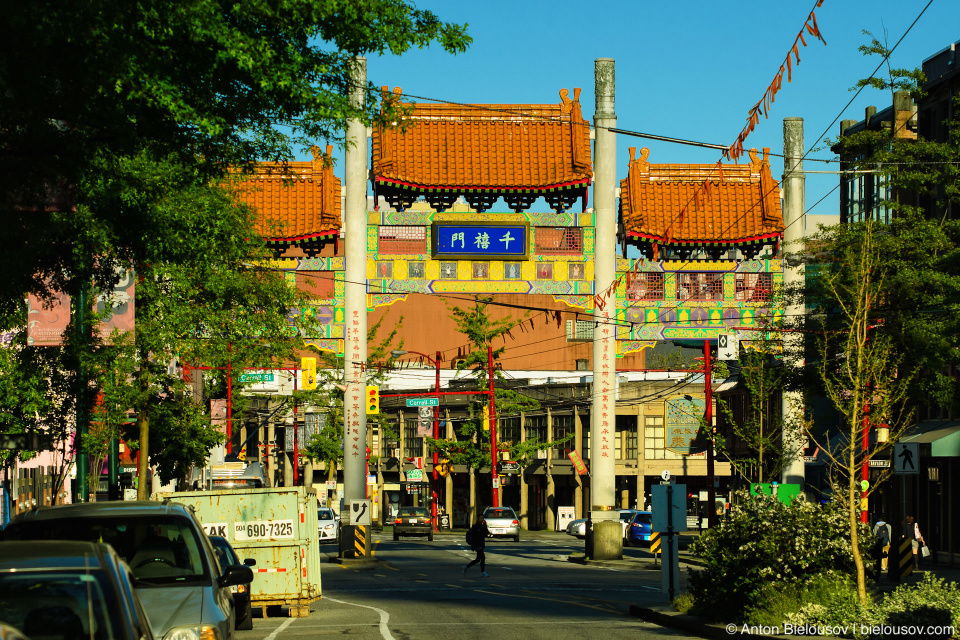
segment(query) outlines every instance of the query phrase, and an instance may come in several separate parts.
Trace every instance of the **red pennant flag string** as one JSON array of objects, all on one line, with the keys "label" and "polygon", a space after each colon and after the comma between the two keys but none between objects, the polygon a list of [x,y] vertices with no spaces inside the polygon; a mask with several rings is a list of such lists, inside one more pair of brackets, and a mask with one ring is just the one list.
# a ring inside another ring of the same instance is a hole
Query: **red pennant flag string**
[{"label": "red pennant flag string", "polygon": [[561,326],[562,320],[561,313],[559,310],[555,312],[556,321],[557,323],[557,327],[560,328]]}]

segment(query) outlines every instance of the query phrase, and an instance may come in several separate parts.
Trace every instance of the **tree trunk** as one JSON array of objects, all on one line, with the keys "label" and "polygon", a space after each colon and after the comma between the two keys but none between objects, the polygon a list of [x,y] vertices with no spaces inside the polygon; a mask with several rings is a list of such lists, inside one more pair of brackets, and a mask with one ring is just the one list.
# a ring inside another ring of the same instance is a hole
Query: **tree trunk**
[{"label": "tree trunk", "polygon": [[138,500],[148,500],[149,496],[150,486],[148,474],[149,464],[149,412],[142,406],[138,412],[139,436],[138,481],[137,496]]}]

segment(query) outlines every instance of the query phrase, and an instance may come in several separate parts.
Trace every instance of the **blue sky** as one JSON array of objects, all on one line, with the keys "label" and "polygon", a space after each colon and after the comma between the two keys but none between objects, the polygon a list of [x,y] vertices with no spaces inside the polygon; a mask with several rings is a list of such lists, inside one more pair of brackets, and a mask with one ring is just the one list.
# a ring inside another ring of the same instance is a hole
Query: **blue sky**
[{"label": "blue sky", "polygon": [[[402,87],[404,93],[460,103],[559,103],[559,89],[580,87],[584,117],[592,122],[594,110],[594,59],[604,57],[615,58],[617,128],[724,145],[734,142],[746,122],[748,111],[764,94],[814,5],[814,0],[752,1],[676,0],[672,2],[488,0],[484,2],[419,1],[417,7],[434,11],[443,20],[468,24],[474,42],[466,54],[452,56],[437,47],[396,56],[368,57],[368,80],[378,86]],[[900,39],[927,4],[927,0],[826,0],[814,11],[827,46],[808,36],[790,85],[784,80],[768,120],[762,118],[745,145],[783,153],[782,120],[786,117],[803,117],[808,158],[834,158],[820,140],[838,135],[840,119],[862,120],[868,104],[882,109],[891,104],[890,94],[868,89],[847,106],[854,94],[849,90],[859,78],[870,76],[881,59],[864,56],[856,49],[869,41],[863,30],[888,39],[890,47]],[[911,68],[960,39],[960,1],[934,0],[891,57],[892,66]],[[626,176],[629,146],[649,147],[651,163],[715,163],[721,152],[621,135],[617,137],[618,179]],[[807,176],[807,209],[837,185],[838,176],[812,174]],[[836,190],[810,213],[836,215],[839,197]],[[836,170],[838,165],[806,161],[806,170]],[[772,174],[778,179],[784,169],[780,157],[771,159]],[[342,177],[342,153],[339,149],[336,172]],[[533,208],[549,210],[541,199]]]}]

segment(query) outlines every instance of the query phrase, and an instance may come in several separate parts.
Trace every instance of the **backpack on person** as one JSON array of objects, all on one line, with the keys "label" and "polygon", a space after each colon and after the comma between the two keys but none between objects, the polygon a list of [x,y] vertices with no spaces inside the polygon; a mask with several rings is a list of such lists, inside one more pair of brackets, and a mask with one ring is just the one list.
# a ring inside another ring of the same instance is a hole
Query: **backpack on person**
[{"label": "backpack on person", "polygon": [[479,536],[479,530],[478,532],[479,523],[472,526],[466,533],[466,542],[468,546],[473,547],[477,544]]},{"label": "backpack on person", "polygon": [[874,528],[874,533],[878,539],[879,542],[882,547],[886,547],[890,544],[891,528],[889,524],[883,521],[879,521]]}]

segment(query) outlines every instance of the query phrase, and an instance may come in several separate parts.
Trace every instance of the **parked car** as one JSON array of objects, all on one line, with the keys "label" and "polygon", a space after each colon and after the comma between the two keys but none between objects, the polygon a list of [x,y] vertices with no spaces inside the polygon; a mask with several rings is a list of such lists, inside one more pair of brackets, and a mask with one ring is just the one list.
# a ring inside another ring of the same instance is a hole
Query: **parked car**
[{"label": "parked car", "polygon": [[394,541],[398,541],[401,536],[427,536],[428,541],[433,541],[433,529],[431,517],[426,507],[400,507],[394,521],[393,536]]},{"label": "parked car", "polygon": [[331,542],[337,543],[340,535],[341,521],[340,516],[331,508],[318,508],[318,535],[320,543]]},{"label": "parked car", "polygon": [[73,540],[108,543],[129,565],[135,578],[136,590],[149,620],[153,635],[160,640],[204,640],[208,638],[234,639],[234,612],[230,587],[252,582],[252,570],[245,566],[229,566],[221,570],[211,543],[191,509],[181,504],[168,501],[115,501],[36,508],[17,515],[2,532],[3,540]]},{"label": "parked car", "polygon": [[652,531],[652,513],[647,511],[641,511],[634,514],[629,523],[626,536],[626,544],[640,544],[645,543],[649,545]]},{"label": "parked car", "polygon": [[[253,628],[253,620],[250,602],[251,590],[251,583],[241,583],[230,588],[233,594],[235,617],[235,628],[239,630],[249,630]],[[252,558],[247,558],[241,561],[235,550],[226,539],[220,536],[210,536],[210,540],[214,548],[221,570],[234,566],[243,565],[251,567],[256,565],[256,560]]]},{"label": "parked car", "polygon": [[482,519],[486,521],[489,532],[491,537],[512,537],[515,542],[519,542],[520,536],[520,526],[518,517],[512,508],[508,507],[487,507],[482,514]]},{"label": "parked car", "polygon": [[5,640],[18,640],[25,637],[73,640],[109,638],[113,640],[153,640],[150,624],[133,587],[130,569],[109,545],[89,542],[57,541],[26,541],[0,543],[0,600],[4,625],[0,636]]},{"label": "parked car", "polygon": [[[587,519],[577,519],[568,523],[566,530],[567,533],[581,539],[585,538],[586,534]],[[638,511],[633,509],[623,509],[619,511],[619,518],[623,531],[623,538],[626,539],[628,526],[631,519]]]},{"label": "parked car", "polygon": [[569,522],[566,528],[566,533],[582,539],[586,534],[586,527],[587,519],[577,519]]}]

